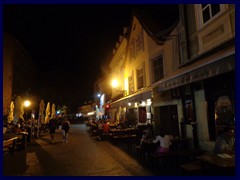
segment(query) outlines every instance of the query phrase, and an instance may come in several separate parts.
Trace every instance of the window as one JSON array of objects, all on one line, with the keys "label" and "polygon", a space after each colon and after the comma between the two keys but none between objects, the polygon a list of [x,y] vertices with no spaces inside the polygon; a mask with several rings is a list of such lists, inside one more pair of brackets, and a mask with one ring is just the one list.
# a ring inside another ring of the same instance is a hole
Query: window
[{"label": "window", "polygon": [[193,115],[193,109],[192,100],[191,99],[187,99],[186,101],[185,99],[185,108],[184,106],[185,113],[186,118],[185,116],[186,119],[184,120],[189,123],[190,122],[192,122],[194,118]]},{"label": "window", "polygon": [[143,31],[140,31],[135,39],[134,38],[131,40],[130,47],[130,59],[135,59],[137,56],[138,55],[142,52],[144,51],[144,42],[143,35]]},{"label": "window", "polygon": [[134,91],[134,86],[133,75],[128,78],[129,86],[129,94],[132,94]]},{"label": "window", "polygon": [[138,112],[139,116],[139,123],[146,123],[147,117],[146,107],[139,107],[138,111],[139,109],[139,114]]},{"label": "window", "polygon": [[215,16],[216,14],[220,12],[220,5],[218,4],[202,4],[202,9],[203,23],[205,23]]},{"label": "window", "polygon": [[203,23],[205,23],[215,16],[217,14],[220,12],[220,5],[218,4],[204,4],[200,5],[202,6],[202,13]]},{"label": "window", "polygon": [[137,72],[137,88],[139,89],[144,87],[144,69],[142,68],[140,69],[138,69]]},{"label": "window", "polygon": [[139,32],[139,33],[136,40],[136,53],[137,55],[141,53],[142,51],[143,53],[144,48],[143,33],[143,31]]},{"label": "window", "polygon": [[136,57],[135,43],[135,41],[133,38],[130,44],[130,59],[132,59]]},{"label": "window", "polygon": [[154,78],[153,76],[154,82],[155,82],[163,78],[164,77],[163,68],[163,59],[162,55],[157,58],[153,60],[153,64],[151,65],[153,65],[153,69],[154,75],[153,74]]}]

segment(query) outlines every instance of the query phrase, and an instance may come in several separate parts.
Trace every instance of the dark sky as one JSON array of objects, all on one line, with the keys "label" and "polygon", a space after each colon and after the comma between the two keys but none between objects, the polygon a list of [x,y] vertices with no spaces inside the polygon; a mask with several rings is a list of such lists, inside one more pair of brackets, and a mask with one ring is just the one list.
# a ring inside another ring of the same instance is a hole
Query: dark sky
[{"label": "dark sky", "polygon": [[122,32],[124,26],[128,26],[130,22],[131,6],[129,5],[59,5],[8,5],[4,4],[4,22],[3,29],[15,37],[21,42],[32,58],[36,65],[38,78],[36,83],[40,84],[42,88],[50,91],[54,91],[59,97],[57,101],[66,103],[76,103],[84,99],[89,99],[93,97],[93,83],[101,74],[101,67],[105,62],[109,62],[111,58],[113,48],[119,36]]}]

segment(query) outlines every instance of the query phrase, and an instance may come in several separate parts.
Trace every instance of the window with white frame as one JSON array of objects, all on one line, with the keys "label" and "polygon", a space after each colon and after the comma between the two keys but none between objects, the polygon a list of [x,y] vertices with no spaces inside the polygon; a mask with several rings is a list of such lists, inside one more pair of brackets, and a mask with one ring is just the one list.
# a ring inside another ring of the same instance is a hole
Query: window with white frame
[{"label": "window with white frame", "polygon": [[202,13],[203,23],[205,23],[215,16],[217,14],[220,12],[220,4],[201,4],[202,8]]},{"label": "window with white frame", "polygon": [[153,81],[156,82],[164,77],[163,61],[163,56],[161,55],[152,61],[154,62],[152,63],[153,67],[153,74],[154,72],[153,77]]},{"label": "window with white frame", "polygon": [[224,5],[225,4],[198,4],[197,7],[198,9],[201,22],[200,26],[202,27],[205,23],[206,24],[216,17],[222,12],[223,12],[225,8]]}]

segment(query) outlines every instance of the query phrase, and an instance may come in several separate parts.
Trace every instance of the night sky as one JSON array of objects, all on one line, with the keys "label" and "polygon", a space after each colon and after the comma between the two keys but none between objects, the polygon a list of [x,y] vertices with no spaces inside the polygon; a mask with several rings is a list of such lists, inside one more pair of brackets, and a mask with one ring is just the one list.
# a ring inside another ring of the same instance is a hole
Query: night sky
[{"label": "night sky", "polygon": [[156,5],[137,4],[131,5],[108,5],[100,4],[96,5],[70,4],[55,4],[49,5],[39,4],[31,5],[25,4],[3,4],[3,30],[9,33],[20,41],[32,58],[36,66],[37,80],[31,89],[43,90],[48,97],[39,97],[47,101],[61,105],[74,106],[74,108],[86,100],[93,99],[93,84],[101,76],[103,71],[108,73],[107,67],[112,57],[112,51],[120,35],[123,31],[123,27],[129,27],[131,17],[132,9],[147,8],[156,8]]},{"label": "night sky", "polygon": [[4,20],[3,30],[16,37],[21,42],[32,58],[37,67],[37,80],[36,84],[42,89],[48,90],[49,94],[54,93],[60,98],[54,99],[49,98],[49,100],[67,104],[77,104],[84,100],[92,99],[93,95],[93,84],[97,78],[101,76],[103,67],[111,60],[112,54],[112,50],[122,31],[124,26],[128,26],[130,22],[131,6],[119,5],[56,5],[6,5],[5,3],[3,16]]}]

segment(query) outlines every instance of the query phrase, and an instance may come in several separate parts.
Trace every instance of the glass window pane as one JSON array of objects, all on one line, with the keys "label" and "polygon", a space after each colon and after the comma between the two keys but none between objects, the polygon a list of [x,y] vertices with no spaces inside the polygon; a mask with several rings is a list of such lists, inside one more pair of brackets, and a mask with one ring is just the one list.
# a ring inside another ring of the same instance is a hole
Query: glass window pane
[{"label": "glass window pane", "polygon": [[218,4],[211,4],[212,17],[215,16],[219,11],[220,13],[220,5]]},{"label": "glass window pane", "polygon": [[204,23],[208,21],[210,19],[210,15],[209,8],[208,6],[203,12],[203,21]]},{"label": "glass window pane", "polygon": [[204,9],[204,7],[208,6],[206,5],[208,4],[202,4],[202,9]]}]

